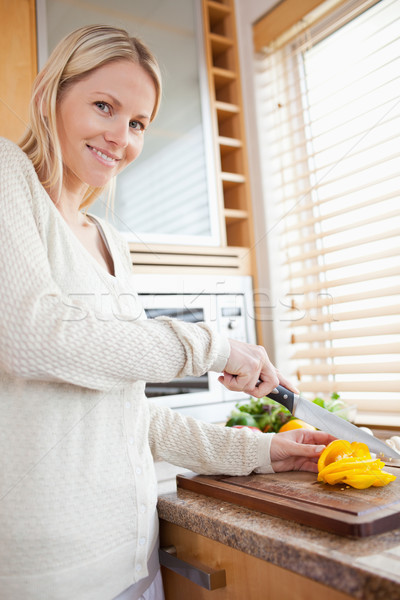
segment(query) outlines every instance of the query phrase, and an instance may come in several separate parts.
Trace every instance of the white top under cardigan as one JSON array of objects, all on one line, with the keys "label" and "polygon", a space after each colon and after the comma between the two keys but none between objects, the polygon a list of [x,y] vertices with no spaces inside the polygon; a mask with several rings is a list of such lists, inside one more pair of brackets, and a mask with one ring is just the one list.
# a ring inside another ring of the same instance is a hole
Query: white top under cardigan
[{"label": "white top under cardigan", "polygon": [[115,277],[108,274],[79,242],[39,182],[31,162],[16,144],[0,138],[0,508],[0,595],[2,600],[109,600],[148,574],[146,565],[157,537],[157,489],[153,460],[164,460],[201,473],[247,474],[254,470],[271,471],[269,456],[271,436],[206,424],[151,404],[144,395],[144,381],[160,382],[186,375],[199,375],[209,370],[222,371],[229,353],[229,343],[203,324],[191,324],[163,318],[146,320],[135,292],[134,281],[127,244],[111,226],[101,222],[114,261]]}]

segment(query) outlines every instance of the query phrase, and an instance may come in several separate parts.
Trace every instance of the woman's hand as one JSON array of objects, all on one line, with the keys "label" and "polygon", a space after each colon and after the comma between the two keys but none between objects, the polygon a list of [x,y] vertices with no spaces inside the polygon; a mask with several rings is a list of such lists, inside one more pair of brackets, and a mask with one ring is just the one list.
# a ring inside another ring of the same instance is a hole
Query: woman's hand
[{"label": "woman's hand", "polygon": [[289,381],[285,379],[273,365],[270,360],[264,347],[246,343],[236,340],[230,339],[231,351],[223,375],[218,379],[228,390],[244,392],[258,398],[268,395],[278,384],[280,384],[298,394],[298,391]]},{"label": "woman's hand", "polygon": [[278,433],[273,436],[271,444],[270,455],[272,467],[275,472],[298,470],[318,472],[317,464],[319,456],[327,444],[337,438],[325,432],[302,429],[297,429],[291,431]]}]

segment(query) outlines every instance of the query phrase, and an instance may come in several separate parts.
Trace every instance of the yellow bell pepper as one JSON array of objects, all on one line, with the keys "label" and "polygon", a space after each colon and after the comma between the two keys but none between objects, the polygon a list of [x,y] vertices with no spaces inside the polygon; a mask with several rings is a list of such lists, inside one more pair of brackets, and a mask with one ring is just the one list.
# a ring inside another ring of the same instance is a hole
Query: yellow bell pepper
[{"label": "yellow bell pepper", "polygon": [[342,459],[329,464],[320,471],[318,475],[318,480],[325,480],[326,475],[347,471],[368,472],[372,470],[381,470],[386,465],[381,460],[375,459],[357,460],[357,458],[345,458],[347,459]]},{"label": "yellow bell pepper", "polygon": [[326,466],[332,463],[345,458],[361,458],[370,459],[371,457],[368,446],[364,443],[354,442],[351,443],[346,440],[333,440],[325,449],[320,456],[318,462],[318,470],[321,471]]},{"label": "yellow bell pepper", "polygon": [[397,478],[396,476],[381,470],[386,464],[378,459],[372,459],[368,448],[366,444],[355,442],[351,443],[345,440],[335,440],[328,445],[321,454],[318,461],[318,480],[333,485],[340,483],[345,484],[358,489],[363,489],[373,486],[377,487],[386,485]]},{"label": "yellow bell pepper", "polygon": [[380,471],[377,475],[375,480],[373,484],[371,484],[375,487],[379,487],[384,486],[393,481],[396,479],[396,476],[387,472],[383,471]]},{"label": "yellow bell pepper", "polygon": [[329,474],[325,476],[324,482],[333,485],[340,483],[342,483],[358,489],[364,489],[373,485],[374,481],[376,480],[376,476],[374,472],[366,473],[348,470],[349,471],[343,471],[329,475]]}]

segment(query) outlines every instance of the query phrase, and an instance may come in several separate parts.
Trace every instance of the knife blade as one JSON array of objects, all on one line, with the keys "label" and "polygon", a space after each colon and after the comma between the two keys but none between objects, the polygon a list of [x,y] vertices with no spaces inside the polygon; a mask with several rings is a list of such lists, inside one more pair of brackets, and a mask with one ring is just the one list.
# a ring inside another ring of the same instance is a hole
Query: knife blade
[{"label": "knife blade", "polygon": [[268,394],[271,399],[275,400],[284,406],[297,418],[301,419],[320,430],[324,431],[340,439],[344,439],[350,442],[356,441],[364,443],[369,447],[370,451],[376,454],[380,458],[386,459],[390,464],[394,458],[400,461],[400,454],[383,442],[375,437],[365,432],[344,419],[283,387],[279,385]]}]

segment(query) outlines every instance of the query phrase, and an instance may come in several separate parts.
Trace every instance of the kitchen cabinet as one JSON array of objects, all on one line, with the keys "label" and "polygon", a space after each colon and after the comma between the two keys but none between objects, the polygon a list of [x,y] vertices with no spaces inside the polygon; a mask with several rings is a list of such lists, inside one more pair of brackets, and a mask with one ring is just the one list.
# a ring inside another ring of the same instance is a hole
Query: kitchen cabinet
[{"label": "kitchen cabinet", "polygon": [[209,591],[190,581],[182,576],[162,567],[162,571],[166,600],[206,600],[210,598],[214,600],[287,600],[318,600],[350,600],[351,596],[333,589],[287,570],[215,541],[168,522],[161,521],[161,546],[173,545],[178,551],[180,556],[189,563],[197,561],[217,570],[224,569],[226,573],[226,586]]},{"label": "kitchen cabinet", "polygon": [[17,142],[25,130],[28,116],[28,108],[32,84],[37,71],[36,46],[35,0],[0,0],[0,53],[2,57],[0,64],[0,87],[1,91],[0,106],[0,135]]}]

